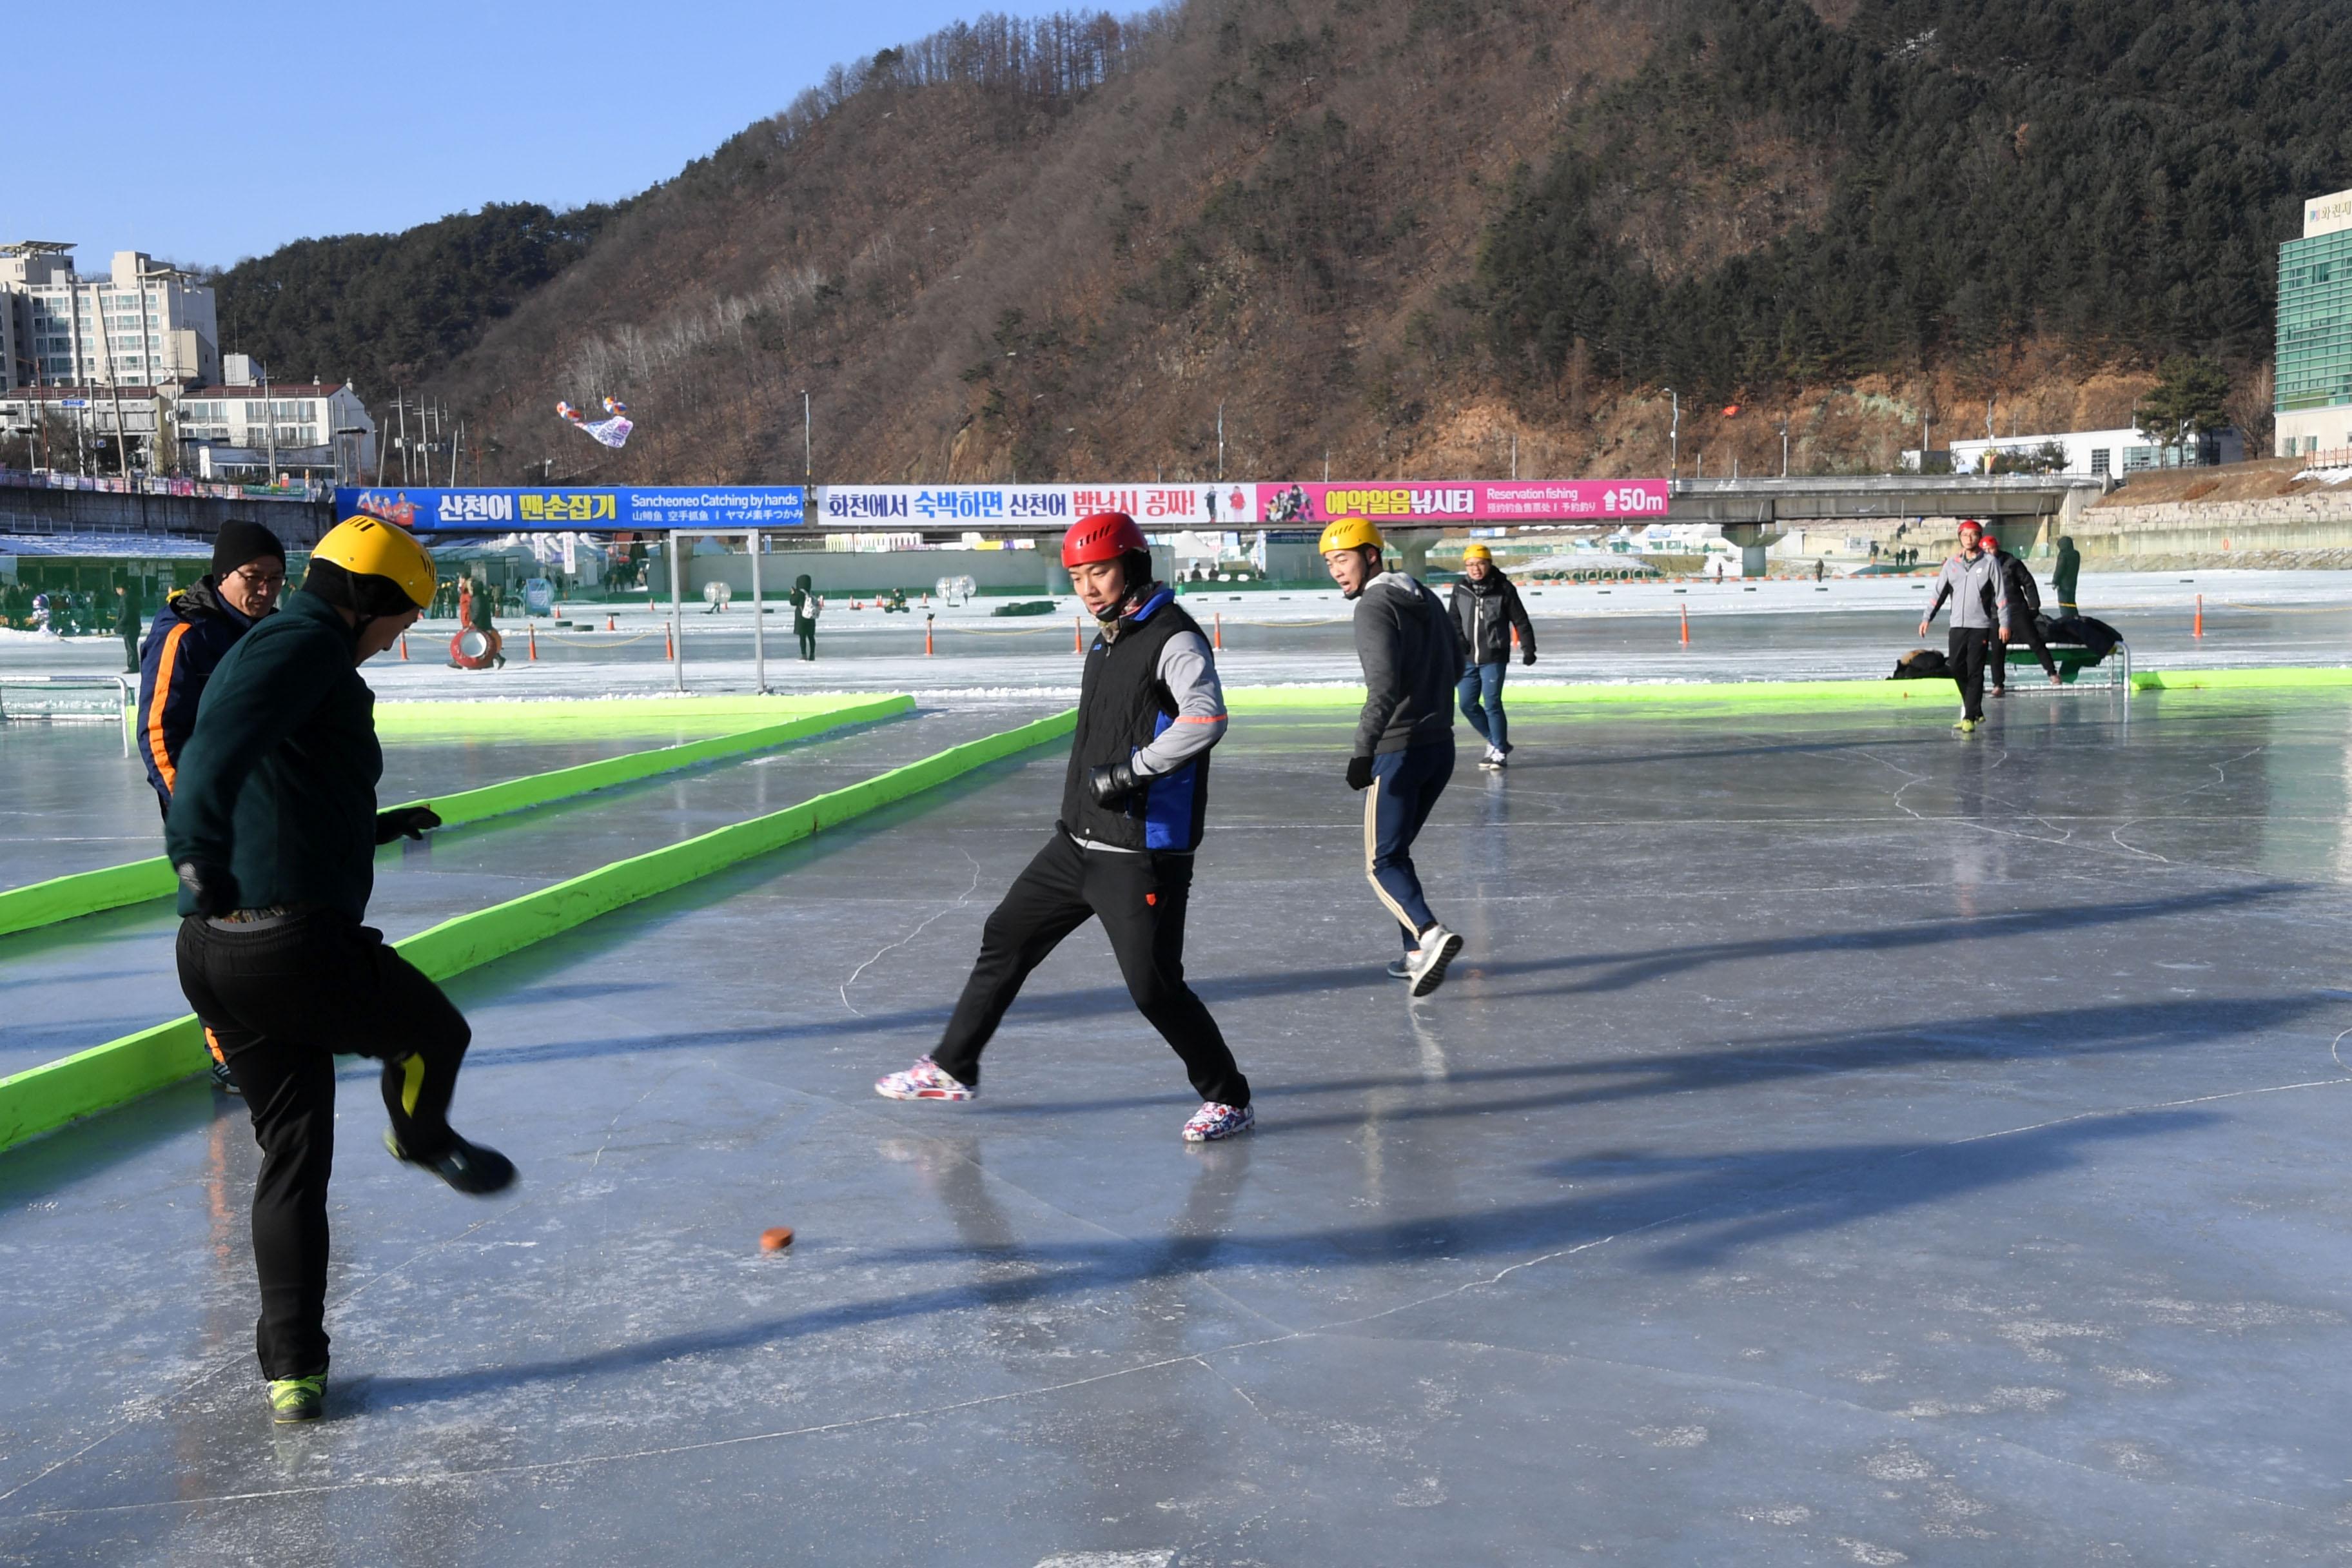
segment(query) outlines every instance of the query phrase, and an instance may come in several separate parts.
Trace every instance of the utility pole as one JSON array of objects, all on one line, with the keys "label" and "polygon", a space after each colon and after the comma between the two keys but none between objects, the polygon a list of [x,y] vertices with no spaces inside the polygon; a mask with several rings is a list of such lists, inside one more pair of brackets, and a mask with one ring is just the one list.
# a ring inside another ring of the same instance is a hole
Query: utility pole
[{"label": "utility pole", "polygon": [[1225,441],[1224,437],[1224,404],[1222,399],[1218,406],[1216,429],[1218,456],[1217,462],[1217,481],[1223,483],[1224,477]]},{"label": "utility pole", "polygon": [[413,482],[405,417],[407,409],[404,400],[404,389],[400,389],[396,394],[395,407],[398,422],[398,443],[403,455],[403,483],[407,484]]},{"label": "utility pole", "polygon": [[267,460],[270,485],[275,487],[278,482],[276,455],[276,417],[269,374],[265,364],[262,374],[267,438]]},{"label": "utility pole", "polygon": [[1781,423],[1780,430],[1783,447],[1780,477],[1784,479],[1788,477],[1790,461],[1790,432],[1788,420],[1784,418]]},{"label": "utility pole", "polygon": [[1517,476],[1518,438],[1517,432],[1513,431],[1510,437],[1510,477],[1515,482]]},{"label": "utility pole", "polygon": [[809,390],[803,389],[804,479],[804,485],[813,482],[813,436],[811,428],[811,399]]},{"label": "utility pole", "polygon": [[1678,476],[1678,450],[1679,408],[1678,394],[1675,389],[1667,388],[1670,398],[1670,485]]}]

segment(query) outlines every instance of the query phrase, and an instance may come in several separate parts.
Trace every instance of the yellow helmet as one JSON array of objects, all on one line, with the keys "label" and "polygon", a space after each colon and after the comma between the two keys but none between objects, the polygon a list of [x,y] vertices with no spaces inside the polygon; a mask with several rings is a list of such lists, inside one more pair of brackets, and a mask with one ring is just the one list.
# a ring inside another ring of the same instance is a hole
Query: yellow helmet
[{"label": "yellow helmet", "polygon": [[[396,525],[373,517],[361,516],[343,521],[328,532],[312,550],[312,566],[328,563],[352,579],[378,579],[396,589],[398,595],[419,610],[431,605],[436,585],[433,557],[414,536]],[[385,603],[353,603],[344,607],[373,614],[391,613]],[[361,596],[378,602],[389,596],[353,584]],[[340,602],[338,595],[329,594],[330,601]]]},{"label": "yellow helmet", "polygon": [[1474,561],[1483,561],[1491,563],[1493,558],[1491,549],[1485,544],[1474,542],[1465,547],[1462,553],[1462,558],[1465,563]]},{"label": "yellow helmet", "polygon": [[1318,547],[1319,553],[1362,548],[1384,549],[1384,540],[1376,526],[1369,520],[1360,517],[1349,517],[1332,521],[1323,531]]}]

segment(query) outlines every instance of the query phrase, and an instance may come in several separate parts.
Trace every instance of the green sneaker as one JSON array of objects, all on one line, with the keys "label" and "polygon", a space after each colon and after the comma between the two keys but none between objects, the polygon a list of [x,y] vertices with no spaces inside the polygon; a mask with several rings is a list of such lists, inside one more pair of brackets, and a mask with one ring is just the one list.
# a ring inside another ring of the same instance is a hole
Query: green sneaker
[{"label": "green sneaker", "polygon": [[320,1419],[322,1414],[325,1374],[270,1380],[268,1389],[273,1421],[280,1425],[301,1423]]},{"label": "green sneaker", "polygon": [[1966,733],[1972,732],[1978,726],[1978,721],[1964,718],[1955,723],[1952,727],[1956,731]]}]

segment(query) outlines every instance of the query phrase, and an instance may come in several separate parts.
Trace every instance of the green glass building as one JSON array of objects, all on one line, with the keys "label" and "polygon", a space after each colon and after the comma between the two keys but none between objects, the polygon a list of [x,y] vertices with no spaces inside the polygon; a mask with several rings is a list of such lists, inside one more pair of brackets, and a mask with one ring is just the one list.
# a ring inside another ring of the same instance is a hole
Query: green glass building
[{"label": "green glass building", "polygon": [[2352,450],[2352,190],[2306,201],[2304,236],[2280,247],[2274,386],[2276,454],[2285,457]]}]

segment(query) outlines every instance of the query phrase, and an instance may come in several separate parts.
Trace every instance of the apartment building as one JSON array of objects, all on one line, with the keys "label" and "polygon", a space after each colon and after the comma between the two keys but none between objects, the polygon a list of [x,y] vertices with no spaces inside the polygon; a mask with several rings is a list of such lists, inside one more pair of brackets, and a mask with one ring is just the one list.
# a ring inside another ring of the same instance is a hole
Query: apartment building
[{"label": "apartment building", "polygon": [[70,247],[58,242],[23,241],[0,246],[0,393],[39,386],[121,387],[218,382],[222,369],[214,293],[183,272],[135,251],[116,252],[108,274],[89,278],[76,272]]}]

